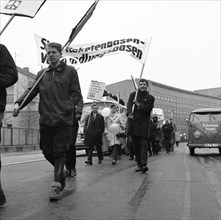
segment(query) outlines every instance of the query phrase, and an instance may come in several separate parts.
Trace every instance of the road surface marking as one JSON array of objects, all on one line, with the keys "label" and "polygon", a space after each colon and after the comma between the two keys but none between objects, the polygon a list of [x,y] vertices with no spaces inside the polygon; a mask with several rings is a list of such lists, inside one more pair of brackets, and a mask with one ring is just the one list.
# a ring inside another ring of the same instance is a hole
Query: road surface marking
[{"label": "road surface marking", "polygon": [[190,218],[190,173],[188,169],[186,157],[186,155],[184,155],[184,163],[186,174],[186,180],[184,196],[184,203],[183,207],[182,220],[189,220]]}]

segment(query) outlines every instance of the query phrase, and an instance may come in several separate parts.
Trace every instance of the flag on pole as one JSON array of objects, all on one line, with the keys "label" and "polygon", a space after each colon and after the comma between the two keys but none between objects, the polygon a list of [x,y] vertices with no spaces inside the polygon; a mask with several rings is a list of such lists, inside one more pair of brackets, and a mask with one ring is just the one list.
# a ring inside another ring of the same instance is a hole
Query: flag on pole
[{"label": "flag on pole", "polygon": [[96,0],[91,6],[86,13],[74,28],[73,28],[68,40],[64,47],[70,45],[71,43],[77,35],[81,30],[85,24],[90,18],[92,16],[93,12],[94,11],[99,0]]},{"label": "flag on pole", "polygon": [[46,1],[47,0],[19,0],[21,1],[15,0],[8,0],[4,3],[2,2],[0,6],[1,6],[0,11],[1,14],[11,15],[18,16],[22,16],[29,17],[33,18],[35,16],[42,6]]},{"label": "flag on pole", "polygon": [[103,97],[108,96],[117,101],[119,104],[124,105],[125,105],[125,102],[121,99],[119,99],[121,98],[117,96],[112,94],[113,93],[108,92],[105,88],[104,91],[103,96],[105,96]]}]

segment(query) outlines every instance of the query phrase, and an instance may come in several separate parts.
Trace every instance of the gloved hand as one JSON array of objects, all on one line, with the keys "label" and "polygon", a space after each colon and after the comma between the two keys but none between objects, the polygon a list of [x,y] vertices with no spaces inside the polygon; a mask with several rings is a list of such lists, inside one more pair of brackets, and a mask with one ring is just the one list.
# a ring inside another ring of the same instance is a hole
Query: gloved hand
[{"label": "gloved hand", "polygon": [[139,107],[139,103],[136,101],[132,102],[136,105],[135,106]]},{"label": "gloved hand", "polygon": [[133,114],[130,112],[128,115],[129,120],[130,119],[133,119]]},{"label": "gloved hand", "polygon": [[79,121],[81,119],[81,115],[76,113],[75,115],[75,119]]},{"label": "gloved hand", "polygon": [[19,104],[17,103],[15,103],[13,112],[13,116],[16,117],[18,116],[19,112]]}]

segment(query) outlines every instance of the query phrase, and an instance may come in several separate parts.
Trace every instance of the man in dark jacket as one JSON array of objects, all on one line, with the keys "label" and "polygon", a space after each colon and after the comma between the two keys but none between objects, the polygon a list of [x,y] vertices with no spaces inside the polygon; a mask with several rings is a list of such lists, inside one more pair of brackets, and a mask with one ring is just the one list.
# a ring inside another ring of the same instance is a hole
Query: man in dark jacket
[{"label": "man in dark jacket", "polygon": [[77,105],[75,106],[74,111],[73,123],[71,135],[72,135],[71,142],[71,143],[67,152],[66,159],[66,167],[69,172],[69,176],[73,177],[77,175],[76,166],[76,145],[75,145],[78,132],[79,126],[79,122],[81,118],[83,106],[83,99],[80,99]]},{"label": "man in dark jacket", "polygon": [[150,122],[149,131],[148,144],[148,148],[150,155],[155,154],[157,155],[159,151],[159,147],[157,143],[156,145],[156,138],[155,140],[157,133],[158,133],[160,128],[158,126],[158,117],[156,116],[154,116]]},{"label": "man in dark jacket", "polygon": [[[4,45],[0,44],[0,143],[1,141],[1,132],[2,122],[4,114],[6,103],[6,99],[7,95],[6,88],[11,86],[17,82],[18,78],[18,74],[16,66],[12,57],[8,50]],[[0,158],[0,206],[1,206],[6,203],[6,199],[4,193],[2,189],[1,180],[1,155]]]},{"label": "man in dark jacket", "polygon": [[173,131],[173,127],[169,122],[168,120],[165,120],[165,124],[162,127],[163,139],[163,143],[167,153],[169,153],[171,148],[171,136]]},{"label": "man in dark jacket", "polygon": [[127,105],[127,111],[129,127],[129,133],[133,134],[132,135],[132,138],[135,151],[136,160],[138,167],[139,168],[135,171],[141,171],[144,173],[148,171],[147,162],[147,153],[148,145],[147,147],[148,139],[148,134],[150,119],[150,114],[154,105],[155,100],[153,96],[149,94],[147,90],[148,86],[148,81],[144,79],[140,79],[138,84],[138,88],[137,97],[136,96],[136,92],[132,92],[129,97],[129,99]]},{"label": "man in dark jacket", "polygon": [[87,161],[85,161],[86,164],[91,165],[93,164],[92,159],[92,155],[94,150],[94,146],[96,146],[96,148],[98,155],[98,163],[101,164],[102,162],[103,157],[102,148],[102,136],[104,132],[105,126],[104,121],[104,117],[99,113],[98,112],[98,105],[97,107],[96,103],[93,103],[91,107],[92,108],[92,112],[86,117],[84,129],[85,133],[85,137],[84,141],[85,145],[89,147],[88,152],[88,157]]},{"label": "man in dark jacket", "polygon": [[[45,157],[54,167],[54,180],[51,191],[50,198],[51,201],[60,200],[60,191],[62,191],[65,186],[65,180],[67,173],[64,169],[66,157],[66,153],[71,142],[71,130],[73,123],[73,110],[75,106],[82,97],[77,71],[73,67],[68,65],[60,60],[62,56],[62,46],[57,43],[50,43],[46,45],[47,58],[50,64],[47,68],[38,72],[36,80],[45,72],[41,80],[33,90],[31,90],[35,82],[15,103],[14,112],[14,116],[18,115],[19,110],[26,106],[39,92],[39,102],[40,124],[40,147]],[[26,97],[30,90],[32,91],[28,97]],[[25,100],[23,106],[19,107],[23,101]]]}]

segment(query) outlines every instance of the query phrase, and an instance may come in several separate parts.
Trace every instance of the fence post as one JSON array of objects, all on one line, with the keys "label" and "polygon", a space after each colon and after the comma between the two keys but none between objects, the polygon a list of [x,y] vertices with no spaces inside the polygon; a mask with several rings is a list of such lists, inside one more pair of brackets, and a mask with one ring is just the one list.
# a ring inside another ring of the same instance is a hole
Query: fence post
[{"label": "fence post", "polygon": [[13,128],[11,126],[11,147],[13,144]]},{"label": "fence post", "polygon": [[26,128],[25,130],[25,145],[29,144],[28,143],[28,132]]}]

